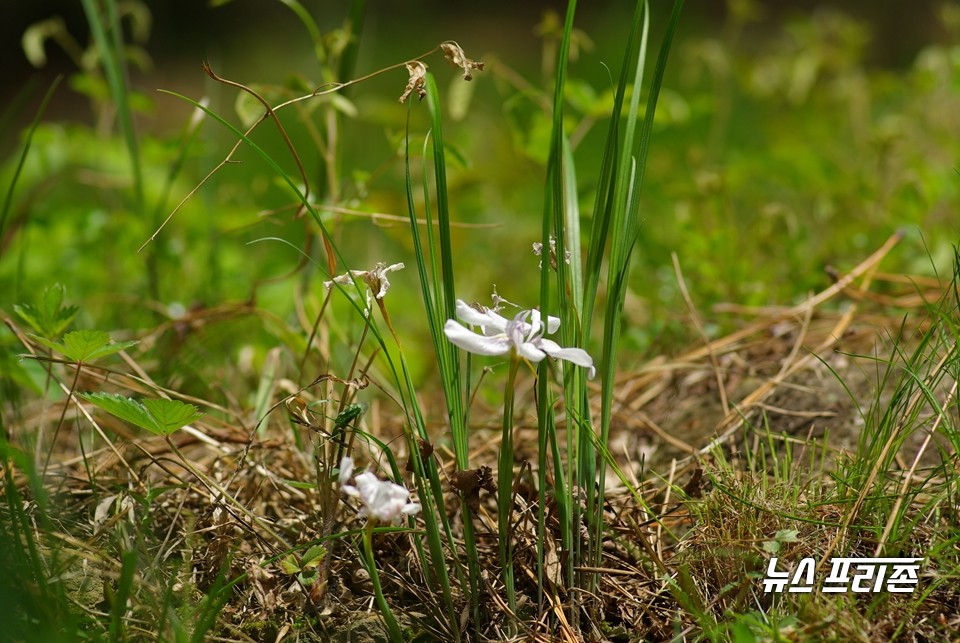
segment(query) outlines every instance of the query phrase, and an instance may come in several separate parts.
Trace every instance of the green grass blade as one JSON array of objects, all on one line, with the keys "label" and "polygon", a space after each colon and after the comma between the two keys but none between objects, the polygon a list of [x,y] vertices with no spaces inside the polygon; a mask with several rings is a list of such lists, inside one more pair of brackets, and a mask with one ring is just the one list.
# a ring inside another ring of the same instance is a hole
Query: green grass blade
[{"label": "green grass blade", "polygon": [[[614,188],[614,208],[612,226],[615,235],[611,245],[608,282],[609,291],[606,308],[603,347],[604,384],[601,402],[600,443],[606,445],[609,435],[614,384],[614,359],[620,339],[621,314],[626,293],[630,259],[640,232],[639,200],[657,101],[673,37],[679,21],[683,0],[676,0],[661,45],[648,92],[648,99],[638,149],[634,150],[635,128],[643,70],[649,21],[645,19],[634,84],[617,172],[617,184]],[[594,542],[599,543],[602,535],[602,498],[591,507]],[[605,483],[606,467],[601,467],[597,474],[598,488],[602,495]],[[598,564],[600,551],[597,547],[593,561]]]},{"label": "green grass blade", "polygon": [[[455,316],[455,294],[448,205],[440,103],[436,85],[432,75],[428,75],[426,85],[428,107],[430,111],[434,185],[437,199],[437,222],[439,229],[439,245],[433,231],[433,217],[431,212],[426,149],[424,155],[423,187],[426,216],[426,243],[420,233],[417,221],[409,154],[409,126],[406,137],[406,194],[417,265],[430,333],[438,363],[452,433],[457,466],[462,469],[468,468],[468,446],[464,412],[459,356],[454,346],[447,341],[442,329],[446,320]],[[475,615],[478,608],[476,600],[479,583],[479,570],[475,536],[469,511],[465,510],[464,540],[468,560],[469,580]],[[424,471],[431,486],[447,537],[452,544],[453,538],[442,502],[442,490],[439,483],[439,475],[431,459]],[[448,585],[443,586],[453,630],[457,629],[456,618]],[[461,567],[453,549],[458,575]],[[411,382],[411,400],[415,398]]]},{"label": "green grass blade", "polygon": [[442,278],[442,296],[440,300],[445,318],[452,319],[455,315],[455,288],[453,267],[445,157],[443,140],[441,106],[435,80],[433,74],[428,74],[426,80],[427,101],[431,119],[431,134],[433,142],[433,154],[438,226],[439,230],[441,270]]},{"label": "green grass blade", "polygon": [[[580,324],[572,313],[569,304],[567,281],[569,277],[564,260],[567,245],[571,240],[564,228],[564,202],[565,188],[563,164],[565,138],[563,129],[564,95],[571,37],[576,9],[576,0],[569,0],[557,59],[553,101],[551,144],[547,165],[547,176],[541,227],[542,256],[540,278],[540,309],[545,314],[552,312],[551,238],[555,238],[556,273],[562,344],[568,346]],[[538,453],[543,458],[548,452],[557,453],[556,432],[549,429],[555,425],[553,392],[549,389],[550,371],[548,361],[538,364],[538,387],[537,404],[538,426]],[[543,604],[544,566],[546,527],[546,516],[544,504],[539,502],[537,517],[538,542],[537,547],[538,603]],[[541,459],[538,469],[538,486],[541,494],[547,494],[547,460]],[[555,496],[565,496],[559,503],[570,507],[572,489],[567,485],[556,487]],[[561,541],[568,546],[572,543],[572,525],[561,524]],[[568,571],[579,564],[576,552],[568,552],[566,563]],[[569,518],[568,512],[560,512],[561,517]],[[574,607],[571,611],[576,615],[579,611]]]},{"label": "green grass blade", "polygon": [[45,111],[57,88],[62,80],[62,76],[57,76],[51,84],[43,98],[26,135],[20,155],[9,186],[5,195],[2,211],[0,211],[0,257],[2,257],[3,249],[6,245],[3,241],[6,223],[10,210],[16,186],[30,150],[34,135]]},{"label": "green grass blade", "polygon": [[104,74],[116,105],[121,131],[129,154],[134,184],[134,202],[138,213],[142,213],[144,201],[143,175],[138,143],[129,101],[129,88],[127,84],[122,33],[115,0],[104,0],[105,16],[95,0],[81,0],[91,32],[92,37],[102,58]]},{"label": "green grass blade", "polygon": [[636,155],[637,166],[635,180],[636,188],[629,212],[635,213],[630,219],[630,229],[624,239],[630,239],[634,232],[638,233],[641,222],[639,215],[639,197],[642,189],[654,122],[654,118],[668,58],[679,22],[684,0],[675,0],[674,6],[661,45],[648,90],[647,102],[639,145]]},{"label": "green grass blade", "polygon": [[[620,135],[621,129],[621,119],[630,73],[634,63],[640,56],[641,46],[645,41],[641,36],[645,28],[646,2],[638,2],[635,11],[625,50],[611,114],[601,165],[591,227],[585,272],[585,294],[583,316],[585,334],[589,336],[604,252],[612,221],[613,203],[613,193],[616,186],[616,170],[621,147]],[[626,118],[635,120],[637,116],[634,110]]]}]

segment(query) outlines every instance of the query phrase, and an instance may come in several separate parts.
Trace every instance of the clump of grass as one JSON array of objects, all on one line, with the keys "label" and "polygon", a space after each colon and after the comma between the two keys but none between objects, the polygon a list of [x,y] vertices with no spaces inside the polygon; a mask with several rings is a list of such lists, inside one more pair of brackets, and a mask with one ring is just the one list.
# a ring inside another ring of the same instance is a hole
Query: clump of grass
[{"label": "clump of grass", "polygon": [[[691,614],[694,623],[710,636],[832,638],[886,640],[905,635],[940,638],[953,627],[943,615],[943,606],[956,598],[944,579],[955,576],[959,561],[952,550],[959,538],[949,500],[957,484],[951,461],[957,422],[946,409],[956,407],[956,371],[949,365],[955,363],[957,316],[957,274],[941,299],[924,305],[925,320],[912,334],[902,325],[889,341],[887,358],[860,355],[850,357],[877,365],[872,401],[867,409],[852,390],[847,389],[863,423],[854,452],[831,452],[829,435],[793,442],[771,432],[768,425],[746,426],[758,439],[746,441],[746,452],[730,454],[716,448],[709,473],[714,490],[701,501],[687,504],[695,515],[695,528],[681,540],[677,563],[682,574],[691,579],[708,611]],[[818,573],[826,574],[832,557],[923,557],[922,589],[906,594],[763,594],[760,583],[771,555],[785,562],[791,573],[803,558],[816,559]]]}]

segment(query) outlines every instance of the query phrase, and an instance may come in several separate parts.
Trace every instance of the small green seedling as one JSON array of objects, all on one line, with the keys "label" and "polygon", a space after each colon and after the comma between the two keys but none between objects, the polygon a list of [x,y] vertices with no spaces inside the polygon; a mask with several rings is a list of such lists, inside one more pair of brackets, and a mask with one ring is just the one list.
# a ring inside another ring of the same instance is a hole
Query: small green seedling
[{"label": "small green seedling", "polygon": [[291,553],[279,561],[284,572],[290,575],[296,575],[299,581],[306,586],[310,586],[316,581],[319,568],[325,558],[327,553],[327,549],[321,545],[314,545],[305,552],[302,558],[298,560],[296,554]]},{"label": "small green seedling", "polygon": [[60,336],[79,312],[79,308],[72,306],[63,306],[63,301],[65,294],[65,287],[59,283],[53,286],[46,288],[39,306],[31,304],[15,304],[13,308],[17,315],[27,323],[36,333],[45,338],[52,339]]},{"label": "small green seedling", "polygon": [[782,543],[792,543],[798,541],[799,531],[792,529],[785,529],[777,531],[772,540],[766,541],[762,544],[763,550],[768,553],[774,554],[778,553],[781,547]]}]

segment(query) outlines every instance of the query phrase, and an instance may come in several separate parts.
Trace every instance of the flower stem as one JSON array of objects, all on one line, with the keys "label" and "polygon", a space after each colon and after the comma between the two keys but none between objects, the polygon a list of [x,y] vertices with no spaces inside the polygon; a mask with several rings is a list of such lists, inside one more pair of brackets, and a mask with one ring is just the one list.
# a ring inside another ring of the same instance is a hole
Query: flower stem
[{"label": "flower stem", "polygon": [[391,641],[400,642],[404,640],[401,629],[384,597],[374,557],[372,541],[373,531],[376,522],[374,518],[369,517],[363,535],[363,540],[366,563],[374,591],[377,604],[384,619],[389,637]]},{"label": "flower stem", "polygon": [[513,427],[514,389],[516,377],[521,361],[517,355],[512,355],[504,395],[504,408],[502,436],[498,465],[498,516],[499,550],[503,581],[505,586],[510,610],[515,613],[516,603],[514,580],[513,552],[511,527],[514,453],[513,444]]}]

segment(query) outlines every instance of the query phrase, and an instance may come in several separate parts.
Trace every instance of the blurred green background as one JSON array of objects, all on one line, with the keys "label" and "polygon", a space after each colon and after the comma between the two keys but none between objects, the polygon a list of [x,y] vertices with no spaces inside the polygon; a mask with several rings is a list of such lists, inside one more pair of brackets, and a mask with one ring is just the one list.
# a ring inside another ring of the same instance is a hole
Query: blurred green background
[{"label": "blurred green background", "polygon": [[[954,2],[771,2],[687,2],[668,66],[643,193],[644,225],[625,310],[630,363],[694,340],[670,262],[676,252],[694,299],[715,334],[736,322],[709,311],[713,303],[787,304],[831,283],[823,267],[851,268],[901,227],[909,234],[883,269],[922,274],[950,270],[960,196],[960,7]],[[184,133],[193,108],[158,88],[208,100],[211,109],[239,126],[252,104],[204,75],[199,64],[206,59],[221,76],[256,87],[273,100],[306,93],[330,75],[322,56],[336,47],[336,33],[315,45],[300,19],[280,1],[236,0],[224,3],[140,2],[120,4],[131,13],[123,22],[144,183],[143,204],[134,197],[130,161],[79,2],[18,2],[6,8],[2,37],[5,92],[0,187],[10,186],[25,133],[55,75],[66,74],[42,119],[16,186],[0,239],[0,308],[35,300],[45,287],[59,281],[84,311],[80,326],[141,332],[188,309],[251,301],[278,320],[293,324],[297,288],[322,296],[322,274],[312,267],[290,276],[302,258],[293,247],[264,239],[281,238],[300,248],[317,229],[308,219],[293,219],[293,194],[262,160],[245,148],[183,207],[152,245],[136,251],[180,200],[223,158],[236,138],[209,118],[192,138]],[[538,260],[529,249],[540,233],[556,42],[565,5],[554,2],[388,2],[366,6],[354,76],[409,60],[452,38],[487,66],[468,83],[436,53],[427,59],[445,101],[451,207],[455,221],[492,226],[455,230],[459,296],[486,302],[495,283],[501,296],[524,306],[538,301]],[[316,142],[325,125],[327,98],[284,112],[284,122],[307,170],[316,199],[341,208],[405,216],[403,139],[408,107],[396,102],[408,78],[401,67],[350,88],[336,110],[339,157],[333,184]],[[566,98],[568,132],[574,145],[581,213],[587,231],[615,77],[620,66],[631,2],[582,3]],[[407,224],[329,212],[324,215],[352,269],[404,260],[409,270],[392,276],[394,320],[413,345],[428,347]],[[276,323],[230,318],[235,327],[207,335],[192,360],[236,360],[244,346],[270,347]],[[342,27],[349,3],[305,1],[305,5],[324,34]],[[274,127],[267,122],[253,135],[293,177],[297,170]],[[411,150],[418,157],[428,125],[425,105],[411,104]],[[670,5],[653,1],[653,34],[659,33]],[[33,24],[33,66],[25,55],[22,37]],[[47,29],[41,61],[35,55],[38,22]],[[309,249],[322,265],[319,243]]]}]

